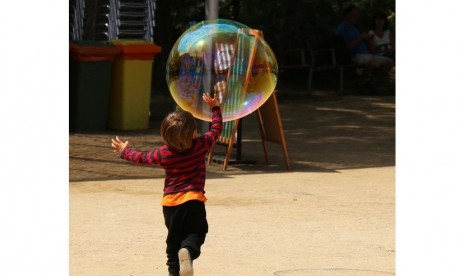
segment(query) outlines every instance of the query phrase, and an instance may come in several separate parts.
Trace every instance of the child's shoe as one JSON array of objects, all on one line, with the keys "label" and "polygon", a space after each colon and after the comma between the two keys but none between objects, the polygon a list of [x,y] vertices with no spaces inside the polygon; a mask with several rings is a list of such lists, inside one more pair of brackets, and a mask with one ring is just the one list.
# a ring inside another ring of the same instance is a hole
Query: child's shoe
[{"label": "child's shoe", "polygon": [[188,249],[184,248],[182,248],[178,251],[178,255],[180,266],[180,276],[193,276],[193,269],[191,257],[189,252]]}]

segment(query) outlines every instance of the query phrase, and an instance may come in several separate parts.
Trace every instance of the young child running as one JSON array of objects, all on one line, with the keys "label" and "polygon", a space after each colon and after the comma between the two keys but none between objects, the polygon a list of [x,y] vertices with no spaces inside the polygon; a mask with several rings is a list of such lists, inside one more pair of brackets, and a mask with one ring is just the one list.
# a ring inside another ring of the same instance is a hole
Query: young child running
[{"label": "young child running", "polygon": [[166,226],[168,230],[166,242],[167,263],[170,276],[188,276],[193,275],[193,261],[200,256],[200,249],[205,240],[208,229],[205,207],[206,198],[204,189],[206,174],[205,156],[222,131],[222,116],[217,97],[212,98],[204,92],[202,100],[212,108],[212,124],[211,129],[201,136],[197,138],[196,123],[192,114],[181,110],[170,113],[162,122],[160,129],[165,145],[145,153],[130,148],[127,141],[123,142],[117,137],[111,141],[115,152],[120,154],[121,158],[142,165],[148,164],[152,165],[159,164],[165,171],[164,195],[161,202]]}]

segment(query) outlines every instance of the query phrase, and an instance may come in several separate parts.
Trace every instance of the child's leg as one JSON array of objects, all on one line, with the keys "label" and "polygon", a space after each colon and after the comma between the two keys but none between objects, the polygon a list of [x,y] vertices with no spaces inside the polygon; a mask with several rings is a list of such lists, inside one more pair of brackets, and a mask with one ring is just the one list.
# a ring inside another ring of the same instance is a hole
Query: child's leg
[{"label": "child's leg", "polygon": [[183,223],[183,238],[181,242],[181,248],[188,248],[192,261],[196,259],[200,256],[201,251],[201,247],[205,240],[206,235],[208,231],[208,223],[207,223],[205,206],[204,202],[196,201],[189,201],[185,203],[188,210],[188,215]]},{"label": "child's leg", "polygon": [[166,241],[167,245],[166,251],[168,260],[167,259],[167,264],[169,267],[168,271],[173,274],[174,274],[180,271],[179,255],[179,251],[181,248],[185,248],[189,251],[190,258],[192,261],[196,259],[200,256],[201,251],[201,247],[205,240],[206,234],[200,234],[196,233],[188,234],[183,240],[181,237],[177,236],[172,233],[168,233],[168,236]]},{"label": "child's leg", "polygon": [[181,247],[181,243],[182,239],[176,232],[176,228],[174,224],[174,219],[178,209],[175,205],[174,207],[163,207],[163,211],[165,220],[165,224],[168,230],[168,234],[166,240],[167,248],[166,246],[167,262],[168,270],[170,273],[170,275],[179,275],[179,267],[178,252]]},{"label": "child's leg", "polygon": [[189,251],[192,260],[193,260],[197,259],[200,255],[201,251],[201,247],[203,244],[205,240],[206,234],[205,234],[191,233],[193,234],[189,234],[186,238],[182,240],[181,244],[181,248],[187,248]]},{"label": "child's leg", "polygon": [[180,250],[181,246],[180,241],[181,239],[170,237],[169,233],[166,241],[167,245],[166,251],[167,255],[167,260],[168,270],[171,274],[175,275],[179,275],[179,271],[180,269],[179,265],[178,252]]},{"label": "child's leg", "polygon": [[206,219],[205,202],[195,201],[189,201],[180,205],[171,207],[163,207],[163,211],[165,219],[165,224],[168,230],[168,236],[166,241],[167,245],[167,250],[166,250],[168,259],[167,263],[170,272],[179,271],[179,266],[178,251],[182,248],[188,249],[191,259],[193,260],[199,257],[201,245],[204,243],[206,235],[208,231],[208,224]]}]

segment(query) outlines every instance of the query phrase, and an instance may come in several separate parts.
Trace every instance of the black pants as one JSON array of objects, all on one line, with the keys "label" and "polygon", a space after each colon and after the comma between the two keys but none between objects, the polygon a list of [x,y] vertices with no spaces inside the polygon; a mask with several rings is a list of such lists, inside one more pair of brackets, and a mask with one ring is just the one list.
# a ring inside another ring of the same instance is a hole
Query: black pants
[{"label": "black pants", "polygon": [[168,260],[167,263],[169,272],[175,274],[179,273],[179,268],[178,251],[182,248],[186,248],[189,250],[192,260],[197,259],[200,255],[200,249],[205,240],[206,234],[208,231],[208,224],[206,218],[205,203],[200,201],[192,200],[177,206],[163,206],[163,212],[166,226],[168,230],[168,235],[166,240],[167,246],[166,252]]}]

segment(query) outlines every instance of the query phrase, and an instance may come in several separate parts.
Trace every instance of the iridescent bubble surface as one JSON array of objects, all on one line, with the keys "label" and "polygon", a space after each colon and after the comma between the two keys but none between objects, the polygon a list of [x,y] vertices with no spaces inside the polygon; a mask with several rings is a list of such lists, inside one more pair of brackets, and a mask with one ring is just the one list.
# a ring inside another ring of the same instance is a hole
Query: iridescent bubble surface
[{"label": "iridescent bubble surface", "polygon": [[278,67],[274,53],[264,39],[260,31],[252,29],[243,24],[230,20],[219,19],[200,22],[186,30],[179,38],[171,50],[167,63],[167,72],[166,79],[171,95],[179,106],[184,110],[191,112],[196,118],[206,121],[211,121],[211,111],[209,106],[203,102],[202,96],[204,92],[212,94],[216,91],[222,110],[224,122],[241,118],[251,113],[257,109],[270,97],[274,90],[277,82]]}]

